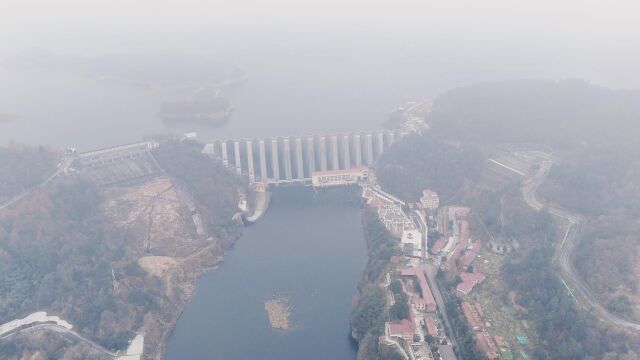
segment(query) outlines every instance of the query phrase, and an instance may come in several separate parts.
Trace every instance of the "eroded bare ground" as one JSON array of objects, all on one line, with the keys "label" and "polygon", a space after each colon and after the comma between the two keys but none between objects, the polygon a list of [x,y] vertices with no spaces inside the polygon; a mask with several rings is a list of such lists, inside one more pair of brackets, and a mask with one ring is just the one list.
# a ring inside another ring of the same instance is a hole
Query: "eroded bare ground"
[{"label": "eroded bare ground", "polygon": [[193,293],[195,280],[202,272],[213,267],[222,260],[223,250],[217,240],[205,240],[197,236],[195,226],[187,204],[176,191],[169,177],[159,177],[142,184],[124,188],[111,188],[106,190],[105,212],[115,225],[129,231],[133,235],[130,247],[131,252],[129,256],[137,258],[137,263],[144,272],[145,286],[162,287],[158,293],[164,294],[159,302],[159,308],[150,310],[145,313],[142,328],[133,330],[145,332],[145,358],[160,359],[164,352],[164,343],[181,312],[185,303]]},{"label": "eroded bare ground", "polygon": [[104,207],[104,211],[114,222],[118,226],[130,230],[135,234],[136,244],[132,244],[147,253],[162,256],[182,257],[190,254],[201,245],[196,240],[195,226],[191,218],[188,207],[179,198],[171,181],[168,177],[159,177],[139,185],[123,188],[114,188],[107,190],[107,200]]}]

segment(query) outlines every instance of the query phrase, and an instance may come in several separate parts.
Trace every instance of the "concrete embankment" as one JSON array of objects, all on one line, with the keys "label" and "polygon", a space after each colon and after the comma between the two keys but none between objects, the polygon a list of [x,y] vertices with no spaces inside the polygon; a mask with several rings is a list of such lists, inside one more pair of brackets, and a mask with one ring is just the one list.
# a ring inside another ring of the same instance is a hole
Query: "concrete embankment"
[{"label": "concrete embankment", "polygon": [[267,191],[256,191],[254,197],[255,195],[254,204],[254,208],[253,212],[250,216],[246,217],[246,223],[253,223],[261,218],[266,212],[268,208],[270,200],[271,193]]}]

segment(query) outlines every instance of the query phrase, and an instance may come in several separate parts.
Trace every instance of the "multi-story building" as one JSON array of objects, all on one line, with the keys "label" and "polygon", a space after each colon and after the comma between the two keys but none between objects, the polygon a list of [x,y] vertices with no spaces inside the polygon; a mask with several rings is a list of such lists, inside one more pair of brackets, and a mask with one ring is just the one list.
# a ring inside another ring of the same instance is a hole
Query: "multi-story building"
[{"label": "multi-story building", "polygon": [[439,197],[437,193],[431,190],[427,189],[425,189],[421,198],[420,197],[420,202],[423,209],[431,210],[436,209],[439,207]]},{"label": "multi-story building", "polygon": [[312,172],[312,185],[315,187],[321,187],[343,185],[348,185],[357,184],[358,182],[367,178],[369,169],[366,167],[361,167],[355,168],[341,170],[319,171]]}]

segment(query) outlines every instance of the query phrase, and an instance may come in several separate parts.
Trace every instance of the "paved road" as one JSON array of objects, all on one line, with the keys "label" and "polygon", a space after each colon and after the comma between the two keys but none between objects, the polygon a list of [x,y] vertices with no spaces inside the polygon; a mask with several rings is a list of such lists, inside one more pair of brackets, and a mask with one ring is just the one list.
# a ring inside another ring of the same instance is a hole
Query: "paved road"
[{"label": "paved road", "polygon": [[16,335],[23,333],[27,333],[35,331],[41,329],[50,330],[68,336],[72,337],[100,351],[109,356],[114,357],[118,356],[118,354],[112,352],[102,346],[83,336],[74,331],[53,323],[45,323],[29,326],[23,327],[15,331],[10,332],[10,333],[0,337],[0,340],[8,339]]},{"label": "paved road", "polygon": [[609,312],[606,308],[602,306],[595,295],[576,273],[576,271],[571,260],[573,253],[579,244],[578,234],[580,229],[581,216],[551,203],[542,203],[536,196],[536,191],[545,178],[549,170],[553,164],[550,162],[544,162],[536,175],[525,183],[522,190],[525,202],[534,209],[539,210],[546,206],[548,210],[552,215],[563,218],[569,222],[571,226],[561,246],[559,258],[560,265],[562,272],[561,278],[568,284],[577,298],[585,302],[583,306],[589,310],[593,310],[594,314],[601,320],[617,326],[623,327],[637,331],[640,331],[640,324],[623,319]]},{"label": "paved road", "polygon": [[457,342],[455,338],[454,329],[451,325],[444,300],[436,281],[436,273],[433,264],[427,262],[421,263],[421,268],[427,276],[428,284],[435,299],[439,310],[444,320],[446,325],[450,332],[449,338],[451,342],[451,344],[457,347]]},{"label": "paved road", "polygon": [[52,180],[56,178],[66,171],[70,166],[73,161],[73,157],[64,156],[61,161],[56,171],[41,183],[27,190],[12,198],[4,203],[0,204],[0,211],[10,206],[19,201],[30,194],[37,189],[42,188],[49,184]]}]

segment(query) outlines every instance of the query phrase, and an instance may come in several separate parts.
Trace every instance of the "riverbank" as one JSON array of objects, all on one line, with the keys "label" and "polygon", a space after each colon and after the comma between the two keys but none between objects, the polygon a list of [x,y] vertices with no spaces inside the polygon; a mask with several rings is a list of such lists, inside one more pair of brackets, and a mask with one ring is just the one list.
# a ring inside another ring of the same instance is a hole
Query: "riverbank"
[{"label": "riverbank", "polygon": [[[242,238],[236,242],[216,271],[206,273],[197,280],[197,290],[176,325],[167,343],[166,359],[207,359],[213,354],[227,360],[254,358],[265,360],[324,359],[353,360],[357,352],[349,336],[349,316],[352,299],[366,261],[361,224],[361,210],[356,189],[333,189],[316,193],[307,188],[276,188],[273,192],[269,210],[260,220],[245,229]],[[274,298],[274,294],[285,294],[290,313],[288,330],[273,328],[264,305]]]},{"label": "riverbank", "polygon": [[357,358],[361,360],[379,358],[383,355],[380,351],[387,351],[394,352],[393,348],[379,347],[378,342],[380,337],[384,335],[386,304],[387,300],[385,292],[379,284],[385,281],[384,277],[389,266],[392,256],[400,254],[394,238],[379,220],[376,213],[369,208],[365,208],[361,221],[367,245],[368,260],[360,282],[358,286],[358,294],[351,312],[351,337],[359,343]]}]

